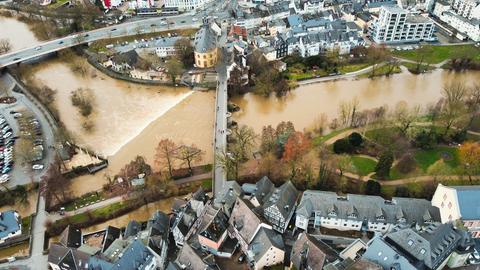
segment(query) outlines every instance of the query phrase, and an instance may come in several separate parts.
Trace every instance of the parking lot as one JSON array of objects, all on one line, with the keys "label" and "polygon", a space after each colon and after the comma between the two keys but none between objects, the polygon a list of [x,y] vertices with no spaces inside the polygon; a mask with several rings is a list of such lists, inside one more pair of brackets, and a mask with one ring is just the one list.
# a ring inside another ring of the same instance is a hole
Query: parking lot
[{"label": "parking lot", "polygon": [[[13,91],[9,91],[8,94],[16,98],[16,102],[9,104],[0,104],[0,119],[4,118],[6,123],[8,123],[9,129],[4,124],[0,124],[0,127],[4,126],[0,131],[0,142],[3,140],[3,145],[0,143],[0,148],[4,147],[0,153],[1,157],[3,153],[3,164],[0,165],[0,179],[4,173],[9,175],[7,183],[2,183],[10,188],[19,185],[24,185],[33,182],[39,182],[46,170],[47,165],[53,161],[54,151],[48,147],[53,146],[54,142],[53,132],[45,117],[39,109],[28,99],[23,94]],[[24,162],[25,159],[19,151],[18,147],[24,144],[21,140],[31,138],[31,144],[27,144],[33,149],[32,153],[41,149],[42,154],[42,158],[32,162]],[[10,77],[2,76],[0,79],[0,86],[12,90],[15,83]],[[3,173],[7,164],[10,164],[10,171]],[[6,150],[9,143],[13,146],[11,150]],[[6,156],[5,150],[12,153]],[[32,165],[43,165],[37,166],[33,170]],[[12,135],[6,136],[10,131]],[[10,156],[9,160],[4,158]],[[5,133],[2,131],[5,127]]]}]

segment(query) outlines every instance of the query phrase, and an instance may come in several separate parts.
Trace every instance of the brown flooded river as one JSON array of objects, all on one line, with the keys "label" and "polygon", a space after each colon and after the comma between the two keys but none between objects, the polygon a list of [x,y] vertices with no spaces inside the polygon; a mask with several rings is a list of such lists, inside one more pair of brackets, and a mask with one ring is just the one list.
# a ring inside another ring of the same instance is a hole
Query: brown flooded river
[{"label": "brown flooded river", "polygon": [[[108,174],[112,176],[118,173],[123,166],[138,155],[145,157],[148,163],[153,164],[153,160],[156,146],[161,139],[168,138],[178,143],[194,144],[204,151],[205,155],[201,164],[211,163],[213,159],[211,143],[213,138],[214,102],[214,92],[193,92],[185,88],[172,88],[160,86],[148,86],[130,83],[113,79],[89,67],[89,75],[83,77],[72,72],[66,64],[56,60],[52,60],[35,69],[34,77],[36,82],[41,85],[46,85],[56,90],[56,104],[62,121],[78,143],[108,157],[109,161],[109,167],[95,175],[87,175],[73,179],[72,190],[75,196],[87,192],[100,189],[106,181],[103,175]],[[70,98],[72,91],[81,87],[91,89],[94,97],[94,114],[88,118],[94,125],[93,131],[86,131],[82,126],[84,118],[72,104]]]},{"label": "brown flooded river", "polygon": [[1,29],[0,34],[0,39],[8,39],[12,46],[12,51],[34,46],[41,43],[39,40],[37,40],[26,24],[17,20],[14,18],[8,18],[0,16],[0,25]]},{"label": "brown flooded river", "polygon": [[353,97],[358,97],[360,110],[386,105],[392,109],[399,101],[404,101],[411,105],[424,105],[435,102],[440,98],[443,84],[455,80],[471,85],[480,81],[480,71],[472,71],[457,73],[440,70],[436,70],[431,73],[415,76],[406,72],[395,75],[389,78],[385,77],[374,79],[352,79],[326,82],[302,86],[290,92],[286,97],[278,98],[273,96],[266,98],[251,94],[233,98],[232,101],[241,107],[241,111],[234,114],[234,119],[238,122],[252,127],[259,133],[264,125],[276,125],[282,121],[292,121],[298,130],[311,127],[314,121],[320,114],[325,113],[330,121],[337,117],[339,104],[343,101],[350,101]]},{"label": "brown flooded river", "polygon": [[[104,229],[108,226],[114,226],[119,228],[126,227],[129,221],[134,220],[141,222],[148,220],[156,211],[161,211],[165,213],[170,213],[174,198],[172,197],[159,201],[148,204],[140,208],[129,213],[114,219],[110,220],[106,222],[95,225],[82,229],[83,233],[93,232]],[[181,199],[182,197],[178,197]]]}]

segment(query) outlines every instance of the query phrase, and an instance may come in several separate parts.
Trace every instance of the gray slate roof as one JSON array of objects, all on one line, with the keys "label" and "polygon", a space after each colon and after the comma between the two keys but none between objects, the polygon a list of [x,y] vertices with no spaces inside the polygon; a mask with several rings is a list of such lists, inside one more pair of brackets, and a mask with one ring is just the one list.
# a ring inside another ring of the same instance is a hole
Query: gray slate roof
[{"label": "gray slate roof", "polygon": [[282,250],[284,250],[284,243],[281,235],[273,230],[261,227],[250,244],[248,252],[253,254],[254,261],[259,261],[264,255],[272,246]]},{"label": "gray slate roof", "polygon": [[377,236],[371,240],[368,244],[368,248],[363,255],[363,258],[372,262],[381,265],[385,269],[415,270],[417,270],[409,261],[393,248],[389,245],[379,236]]},{"label": "gray slate roof", "polygon": [[211,28],[209,24],[202,26],[197,32],[195,36],[194,45],[195,51],[200,53],[204,53],[212,50],[216,48],[216,34]]},{"label": "gray slate roof", "polygon": [[429,201],[423,199],[403,198],[395,197],[390,201],[386,200],[379,196],[375,196],[348,194],[344,197],[339,196],[333,192],[308,190],[304,192],[296,212],[299,215],[309,218],[314,211],[320,212],[322,216],[327,216],[331,211],[335,212],[336,217],[346,219],[365,220],[365,219],[373,221],[383,217],[385,222],[396,224],[402,221],[408,224],[415,222],[422,226],[427,222],[440,221],[440,217],[438,208],[431,205]]},{"label": "gray slate roof", "polygon": [[429,225],[424,231],[419,232],[411,228],[400,230],[386,235],[385,240],[399,250],[401,250],[404,256],[411,259],[415,267],[423,270],[425,266],[431,269],[436,269],[440,263],[442,263],[456,247],[462,237],[463,236],[455,231],[452,224],[446,224],[437,223]]},{"label": "gray slate roof", "polygon": [[323,242],[316,239],[312,236],[304,232],[299,235],[292,248],[291,255],[290,259],[293,265],[298,269],[302,269],[301,265],[302,266],[307,266],[311,269],[322,269],[325,264],[337,260],[339,257],[336,251]]},{"label": "gray slate roof", "polygon": [[61,265],[65,269],[80,270],[84,270],[88,269],[89,255],[83,252],[77,250],[73,248],[69,248],[64,246],[60,244],[52,244],[49,249],[48,262],[57,265]]},{"label": "gray slate roof", "polygon": [[21,229],[19,221],[17,219],[16,215],[16,211],[10,210],[9,211],[5,211],[0,213],[0,238],[3,238],[7,236],[11,233],[15,232]]},{"label": "gray slate roof", "polygon": [[480,184],[475,186],[456,186],[450,187],[455,189],[457,193],[458,198],[458,202],[462,219],[473,220],[480,219],[480,204],[478,201],[480,197]]},{"label": "gray slate roof", "polygon": [[268,208],[273,206],[277,208],[286,221],[294,210],[299,193],[290,180],[278,188],[276,188],[272,191],[267,196],[264,200],[263,208],[264,210]]},{"label": "gray slate roof", "polygon": [[247,244],[251,241],[258,227],[262,223],[266,223],[263,218],[254,211],[254,206],[250,202],[245,200],[241,198],[237,198],[236,202],[229,220],[229,224],[235,228],[243,239]]}]

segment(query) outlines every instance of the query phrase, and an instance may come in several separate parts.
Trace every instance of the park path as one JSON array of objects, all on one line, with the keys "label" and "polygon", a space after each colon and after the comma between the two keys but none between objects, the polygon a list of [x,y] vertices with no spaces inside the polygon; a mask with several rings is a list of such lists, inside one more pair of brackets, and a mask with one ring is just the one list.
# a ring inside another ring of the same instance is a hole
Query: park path
[{"label": "park path", "polygon": [[[83,213],[103,207],[118,202],[125,200],[126,195],[120,195],[94,203],[72,211],[67,211],[64,216],[60,215],[57,213],[52,213],[48,214],[48,218],[52,221],[55,221],[66,217],[75,215]],[[195,175],[189,177],[183,178],[177,180],[173,180],[174,184],[180,185],[201,180],[207,179],[211,178],[211,172]]]}]

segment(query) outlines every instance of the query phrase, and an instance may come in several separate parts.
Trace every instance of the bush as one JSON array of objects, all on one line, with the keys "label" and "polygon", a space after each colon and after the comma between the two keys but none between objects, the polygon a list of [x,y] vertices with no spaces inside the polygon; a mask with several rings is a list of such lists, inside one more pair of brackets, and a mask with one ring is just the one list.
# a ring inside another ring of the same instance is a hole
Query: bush
[{"label": "bush", "polygon": [[355,132],[352,132],[348,137],[349,142],[353,147],[357,147],[361,146],[363,142],[363,138],[359,133]]},{"label": "bush", "polygon": [[349,140],[345,139],[340,139],[336,141],[335,141],[333,145],[333,151],[337,154],[348,153],[352,153],[354,149],[354,147],[350,144]]},{"label": "bush", "polygon": [[412,154],[408,153],[404,155],[403,155],[399,161],[396,166],[399,172],[404,173],[402,174],[407,174],[411,172],[415,169],[416,165],[416,162]]},{"label": "bush", "polygon": [[92,90],[87,88],[80,88],[71,93],[71,101],[73,106],[78,107],[81,114],[86,117],[90,115],[93,111],[93,99]]},{"label": "bush", "polygon": [[392,153],[390,152],[392,151],[385,151],[380,155],[379,160],[376,166],[375,170],[376,174],[380,179],[384,179],[390,176],[390,170],[393,163],[394,158]]},{"label": "bush", "polygon": [[365,194],[368,195],[380,195],[381,189],[381,185],[376,181],[372,180],[368,180],[366,184],[365,190]]},{"label": "bush", "polygon": [[399,186],[395,188],[395,196],[398,197],[410,197],[410,192],[408,188],[403,186]]},{"label": "bush", "polygon": [[423,149],[432,149],[433,147],[437,142],[437,138],[436,133],[432,131],[422,130],[422,131],[416,134],[413,143],[415,147]]}]

